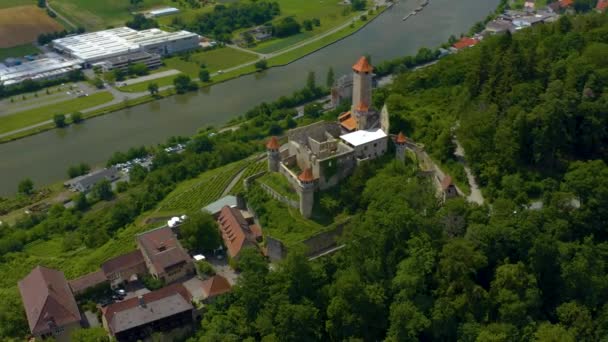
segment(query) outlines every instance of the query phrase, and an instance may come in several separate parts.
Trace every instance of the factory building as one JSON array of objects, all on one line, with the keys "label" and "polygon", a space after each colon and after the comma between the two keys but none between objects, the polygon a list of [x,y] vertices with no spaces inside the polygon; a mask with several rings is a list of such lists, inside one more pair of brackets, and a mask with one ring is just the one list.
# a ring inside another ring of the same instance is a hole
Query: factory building
[{"label": "factory building", "polygon": [[82,60],[87,66],[113,58],[143,51],[163,56],[198,48],[199,35],[186,31],[166,32],[156,28],[140,31],[125,27],[106,30],[57,39],[52,42],[53,48],[64,55]]},{"label": "factory building", "polygon": [[72,71],[81,69],[81,62],[77,60],[56,57],[58,58],[43,58],[12,66],[5,66],[4,64],[0,64],[0,84],[7,86],[18,84],[27,79],[37,81],[61,78],[65,76]]}]

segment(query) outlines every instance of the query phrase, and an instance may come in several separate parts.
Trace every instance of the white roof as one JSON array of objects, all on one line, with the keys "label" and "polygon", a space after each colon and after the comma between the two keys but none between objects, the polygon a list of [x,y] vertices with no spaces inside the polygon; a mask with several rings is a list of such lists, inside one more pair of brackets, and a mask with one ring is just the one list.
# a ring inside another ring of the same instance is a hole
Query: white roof
[{"label": "white roof", "polygon": [[381,129],[374,130],[359,130],[352,133],[346,134],[339,137],[346,142],[353,146],[358,146],[370,143],[371,142],[386,138],[387,136],[385,132]]},{"label": "white roof", "polygon": [[196,260],[194,261],[198,261],[205,260],[206,259],[204,255],[203,255],[197,254],[199,255],[195,255],[192,257]]},{"label": "white roof", "polygon": [[88,62],[101,60],[128,53],[140,51],[148,46],[164,42],[180,40],[181,39],[198,39],[198,35],[187,31],[167,32],[156,28],[139,31],[126,27],[122,27],[100,31],[53,40],[53,46],[57,49],[68,53],[76,57]]},{"label": "white roof", "polygon": [[9,85],[19,83],[26,79],[36,80],[63,74],[73,70],[79,70],[81,61],[76,59],[58,58],[42,58],[15,66],[9,67],[4,67],[0,68],[0,84]]},{"label": "white roof", "polygon": [[157,16],[167,14],[179,13],[179,9],[172,7],[167,7],[165,8],[158,9],[152,10],[151,9],[148,13],[152,15]]}]

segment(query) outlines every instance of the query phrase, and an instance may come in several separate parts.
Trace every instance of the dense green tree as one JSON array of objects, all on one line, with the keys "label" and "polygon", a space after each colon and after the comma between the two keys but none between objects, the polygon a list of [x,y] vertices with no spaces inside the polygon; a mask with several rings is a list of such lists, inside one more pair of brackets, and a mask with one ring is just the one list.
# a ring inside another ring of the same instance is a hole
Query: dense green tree
[{"label": "dense green tree", "polygon": [[33,193],[34,189],[34,184],[32,180],[28,178],[27,178],[23,180],[18,184],[18,193],[26,195],[30,195]]},{"label": "dense green tree", "polygon": [[91,191],[92,196],[98,200],[106,200],[104,201],[111,200],[114,196],[112,189],[111,184],[107,179],[103,179],[93,186],[92,190]]},{"label": "dense green tree", "polygon": [[66,118],[64,114],[56,114],[53,116],[53,120],[54,122],[56,127],[61,128],[65,127],[67,125],[66,120]]},{"label": "dense green tree", "polygon": [[180,228],[181,237],[184,245],[188,250],[195,251],[211,251],[221,245],[221,241],[219,233],[219,229],[217,223],[210,214],[204,213],[201,211],[196,211],[191,213]]}]

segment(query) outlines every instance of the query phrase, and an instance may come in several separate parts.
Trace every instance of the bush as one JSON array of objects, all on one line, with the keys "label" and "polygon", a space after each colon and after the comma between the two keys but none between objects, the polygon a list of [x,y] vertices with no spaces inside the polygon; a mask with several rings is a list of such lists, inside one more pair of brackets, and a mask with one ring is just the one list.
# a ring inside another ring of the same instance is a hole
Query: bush
[{"label": "bush", "polygon": [[261,60],[255,63],[255,65],[256,69],[260,70],[264,70],[267,69],[267,61],[264,59]]},{"label": "bush", "polygon": [[66,118],[64,114],[56,114],[55,116],[54,114],[53,120],[56,126],[56,127],[61,128],[66,126]]},{"label": "bush", "polygon": [[80,123],[84,120],[81,112],[74,112],[76,113],[72,113],[70,116],[72,123],[76,123],[74,124]]},{"label": "bush", "polygon": [[126,192],[124,191],[128,190],[128,183],[125,181],[120,181],[116,183],[116,191],[119,193]]},{"label": "bush", "polygon": [[74,178],[85,174],[89,172],[90,170],[90,166],[85,163],[81,163],[77,165],[70,166],[67,171],[69,178]]},{"label": "bush", "polygon": [[196,268],[198,273],[200,277],[207,278],[213,276],[216,274],[215,270],[212,265],[208,262],[204,260],[202,260],[196,262]]},{"label": "bush", "polygon": [[165,284],[163,280],[154,278],[153,276],[146,274],[141,278],[143,283],[146,288],[152,291],[155,290],[162,288]]}]

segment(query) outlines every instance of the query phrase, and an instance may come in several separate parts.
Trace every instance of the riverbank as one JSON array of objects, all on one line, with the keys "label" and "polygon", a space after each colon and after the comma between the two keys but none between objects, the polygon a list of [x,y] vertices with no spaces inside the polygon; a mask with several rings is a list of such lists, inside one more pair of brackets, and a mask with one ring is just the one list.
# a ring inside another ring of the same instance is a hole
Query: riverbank
[{"label": "riverbank", "polygon": [[[264,71],[256,69],[255,63],[268,57],[268,69],[288,65],[322,49],[338,42],[356,33],[377,18],[388,8],[393,5],[379,7],[377,10],[366,11],[346,23],[324,33],[295,45],[246,63],[212,74],[210,82],[197,82],[204,92],[206,88],[241,77]],[[115,99],[122,93],[129,98],[127,100],[117,103],[113,101],[91,112],[83,110],[83,118],[88,119],[160,99],[176,95],[172,85],[164,85],[158,95],[154,96],[145,93],[149,84],[163,82],[164,78],[153,80],[139,83],[115,89]],[[57,128],[54,123],[46,121],[37,124],[11,132],[0,133],[0,144],[10,142]],[[169,76],[172,80],[175,76]],[[365,20],[360,19],[365,16]],[[141,94],[133,94],[137,92]]]}]

